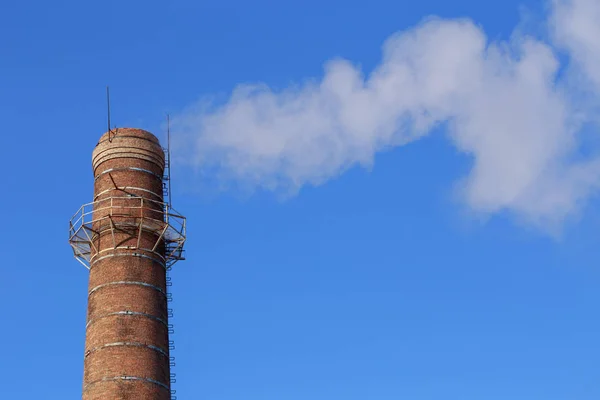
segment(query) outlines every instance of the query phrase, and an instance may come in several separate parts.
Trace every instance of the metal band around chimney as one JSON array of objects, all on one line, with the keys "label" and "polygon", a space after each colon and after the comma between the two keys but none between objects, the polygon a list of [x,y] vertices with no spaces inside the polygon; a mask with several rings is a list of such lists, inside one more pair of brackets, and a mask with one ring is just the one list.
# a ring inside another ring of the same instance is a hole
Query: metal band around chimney
[{"label": "metal band around chimney", "polygon": [[130,136],[122,136],[120,139],[130,138],[132,140],[119,140],[120,143],[100,141],[94,150],[92,156],[92,165],[94,173],[104,163],[116,159],[133,159],[142,160],[154,164],[163,170],[165,166],[165,153],[158,143],[138,137]]},{"label": "metal band around chimney", "polygon": [[[97,193],[94,197],[94,201],[97,201],[98,198],[104,194],[111,192],[116,190],[125,192],[128,190],[133,190],[151,194],[157,198],[162,202],[163,198],[162,194],[158,194],[150,190],[142,188],[131,186],[125,186],[121,187],[116,187],[104,190],[104,191]],[[132,196],[131,199],[139,198],[141,198],[137,196]]]},{"label": "metal band around chimney", "polygon": [[169,391],[171,390],[168,385],[153,379],[149,378],[130,376],[117,376],[115,377],[107,377],[94,381],[87,383],[84,387],[83,392],[87,391],[87,389],[96,384],[101,383],[117,381],[141,381],[146,383],[150,383],[161,387]]},{"label": "metal band around chimney", "polygon": [[[166,269],[165,261],[140,253],[133,252],[129,253],[118,253],[108,254],[94,259],[90,262],[90,266],[90,271],[94,264],[106,258],[113,257],[139,257],[149,259],[154,261],[162,266]],[[140,250],[139,248],[135,250]]]},{"label": "metal band around chimney", "polygon": [[166,320],[151,314],[126,310],[124,311],[120,311],[108,313],[99,316],[93,319],[89,320],[86,324],[86,331],[89,326],[101,319],[113,316],[130,316],[141,317],[153,320],[163,324],[167,329],[169,324]]},{"label": "metal band around chimney", "polygon": [[111,168],[103,171],[94,177],[95,181],[96,180],[106,174],[108,174],[112,172],[129,171],[140,172],[148,174],[153,176],[162,181],[163,179],[162,175],[157,174],[154,172],[143,168],[133,167],[120,167],[116,168]]},{"label": "metal band around chimney", "polygon": [[161,288],[157,286],[145,282],[137,281],[113,281],[115,282],[110,282],[98,285],[89,290],[88,297],[98,290],[107,287],[115,285],[135,285],[150,288],[155,290],[166,296],[166,292]]},{"label": "metal band around chimney", "polygon": [[[116,250],[137,251],[142,251],[151,254],[147,257],[157,256],[152,258],[158,262],[164,263],[166,261],[162,254],[152,249],[134,246],[118,246],[116,247],[112,247],[101,250],[93,255],[90,260],[93,262],[98,261],[108,256],[119,254],[131,254],[129,253],[111,253]],[[143,230],[143,232],[148,232],[153,233],[153,231],[147,230]]]},{"label": "metal band around chimney", "polygon": [[166,357],[169,357],[168,352],[156,346],[150,345],[145,344],[137,342],[114,342],[112,343],[108,343],[91,349],[86,352],[84,357],[86,357],[93,353],[104,349],[125,346],[133,347],[146,348],[154,351]]}]

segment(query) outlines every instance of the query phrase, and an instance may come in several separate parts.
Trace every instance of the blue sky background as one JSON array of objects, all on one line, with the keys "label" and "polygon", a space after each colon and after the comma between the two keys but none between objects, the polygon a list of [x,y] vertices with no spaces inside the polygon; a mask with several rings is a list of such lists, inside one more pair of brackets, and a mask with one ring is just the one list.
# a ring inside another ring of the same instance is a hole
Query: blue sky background
[{"label": "blue sky background", "polygon": [[[306,188],[286,202],[271,193],[194,193],[189,169],[174,169],[174,206],[189,219],[188,260],[176,265],[174,276],[177,398],[216,400],[535,400],[588,400],[600,398],[598,371],[600,323],[596,317],[600,294],[600,270],[597,264],[599,205],[591,201],[580,221],[568,223],[561,238],[552,238],[500,214],[481,224],[466,218],[453,197],[453,183],[468,171],[471,160],[452,148],[441,129],[422,141],[377,155],[373,169],[355,168],[317,188]],[[0,338],[4,345],[0,365],[5,398],[36,399],[72,399],[81,395],[87,283],[88,272],[74,260],[67,242],[69,217],[92,198],[91,150],[106,127],[104,86],[111,84],[114,124],[149,129],[162,137],[165,112],[175,113],[205,95],[226,95],[240,82],[262,81],[278,88],[322,73],[323,62],[339,55],[371,69],[379,62],[381,43],[393,32],[411,27],[430,14],[473,18],[492,39],[507,39],[520,20],[523,6],[540,19],[546,4],[536,1],[331,1],[277,2],[273,1],[170,2],[109,0],[100,3],[23,1],[0,5],[0,114],[4,153],[1,205],[4,212],[1,313],[4,318]]]}]

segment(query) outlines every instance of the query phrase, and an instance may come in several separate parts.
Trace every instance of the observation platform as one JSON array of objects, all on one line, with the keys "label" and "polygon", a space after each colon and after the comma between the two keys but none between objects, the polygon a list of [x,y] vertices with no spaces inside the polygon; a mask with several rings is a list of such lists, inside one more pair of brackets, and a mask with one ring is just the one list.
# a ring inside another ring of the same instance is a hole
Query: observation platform
[{"label": "observation platform", "polygon": [[[116,197],[107,197],[100,200],[83,205],[70,220],[69,241],[74,253],[75,258],[89,270],[95,258],[107,252],[140,250],[145,254],[149,253],[163,261],[166,268],[170,269],[175,262],[185,259],[183,247],[186,239],[186,218],[176,211],[167,203],[136,196],[120,196]],[[152,243],[148,243],[147,233],[152,233],[155,239]],[[112,245],[106,246],[106,240],[112,241]]]}]

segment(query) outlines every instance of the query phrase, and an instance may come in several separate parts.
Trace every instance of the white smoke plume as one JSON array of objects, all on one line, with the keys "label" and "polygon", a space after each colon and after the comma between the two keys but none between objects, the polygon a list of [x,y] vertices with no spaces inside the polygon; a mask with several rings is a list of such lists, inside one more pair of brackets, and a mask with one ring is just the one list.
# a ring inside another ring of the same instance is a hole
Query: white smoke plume
[{"label": "white smoke plume", "polygon": [[550,5],[548,23],[550,40],[546,41],[515,33],[509,42],[490,42],[481,28],[469,20],[447,20],[431,18],[412,29],[395,34],[384,42],[382,62],[367,75],[350,61],[339,59],[326,62],[323,78],[277,92],[263,84],[239,85],[225,104],[206,107],[198,105],[180,113],[173,119],[173,131],[187,146],[179,156],[193,165],[210,170],[222,178],[273,190],[296,190],[307,184],[319,185],[355,165],[371,166],[378,151],[403,145],[427,135],[438,124],[446,123],[449,138],[459,150],[473,156],[472,170],[459,184],[461,196],[471,210],[486,214],[508,211],[538,226],[555,226],[578,211],[600,183],[600,157],[579,157],[581,126],[594,118],[573,101],[579,91],[566,76],[578,76],[577,82],[595,86],[595,94],[600,91],[600,0],[555,0]]}]

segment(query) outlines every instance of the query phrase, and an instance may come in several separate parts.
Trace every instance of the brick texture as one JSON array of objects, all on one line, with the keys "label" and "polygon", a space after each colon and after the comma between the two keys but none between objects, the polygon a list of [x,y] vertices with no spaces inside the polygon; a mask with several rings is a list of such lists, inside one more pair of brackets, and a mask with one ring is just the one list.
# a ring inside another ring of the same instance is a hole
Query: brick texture
[{"label": "brick texture", "polygon": [[92,237],[93,251],[90,263],[89,289],[84,367],[83,400],[137,399],[156,400],[170,400],[169,337],[164,246],[161,239],[163,212],[159,202],[163,200],[163,188],[164,154],[156,137],[150,133],[139,129],[120,128],[102,136],[93,153],[94,201],[99,201],[95,207]]}]

